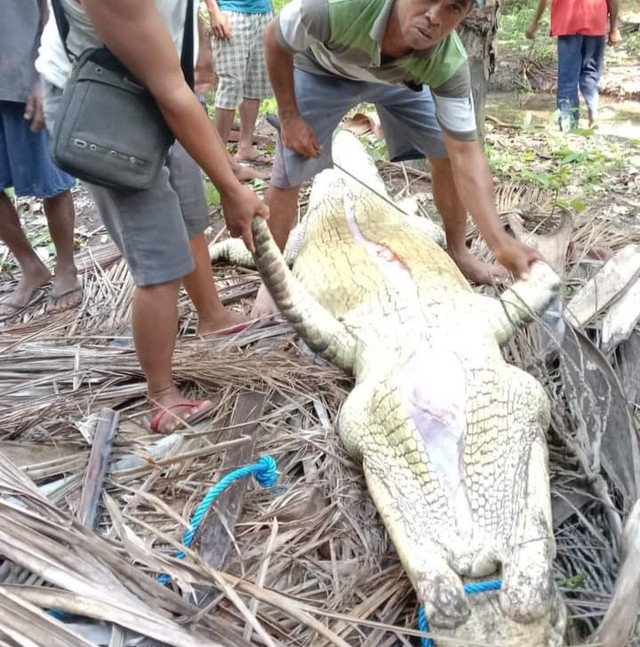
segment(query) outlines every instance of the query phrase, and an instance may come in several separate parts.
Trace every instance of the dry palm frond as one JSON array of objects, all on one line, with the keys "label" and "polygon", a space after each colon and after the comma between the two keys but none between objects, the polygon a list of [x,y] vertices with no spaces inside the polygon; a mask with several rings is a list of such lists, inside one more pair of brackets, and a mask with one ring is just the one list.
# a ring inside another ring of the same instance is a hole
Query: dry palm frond
[{"label": "dry palm frond", "polygon": [[[113,248],[86,256],[83,306],[74,311],[29,319],[5,328],[0,343],[0,484],[0,540],[6,562],[0,566],[0,594],[6,601],[0,639],[22,645],[15,636],[31,622],[35,644],[85,645],[70,632],[79,622],[62,623],[37,609],[53,608],[128,629],[126,636],[146,634],[169,644],[282,645],[303,647],[409,645],[415,635],[417,602],[365,487],[361,473],[344,452],[335,430],[337,414],[351,383],[341,372],[306,354],[288,325],[245,332],[235,338],[202,341],[194,338],[195,316],[185,298],[181,302],[181,338],[175,351],[175,375],[184,390],[216,401],[216,415],[188,430],[162,438],[148,435],[143,422],[152,405],[146,402],[144,378],[132,349],[125,342],[134,285]],[[593,444],[576,432],[576,413],[567,379],[556,360],[543,357],[530,334],[521,334],[506,349],[511,360],[533,372],[545,386],[553,404],[553,422],[549,437],[554,499],[558,511],[556,577],[574,615],[588,628],[598,623],[609,597],[617,569],[616,518],[623,519],[623,496],[601,466]],[[277,460],[280,488],[265,491],[250,483],[233,534],[231,558],[221,572],[209,568],[198,555],[199,535],[183,563],[173,559],[191,515],[210,486],[221,478],[226,451],[247,440],[230,422],[238,395],[247,390],[265,394],[265,406],[257,422],[256,455],[270,454]],[[104,406],[117,410],[121,418],[97,532],[93,533],[74,522],[90,447],[87,420]],[[577,216],[566,273],[567,290],[585,281],[585,252],[597,246],[615,250],[640,239],[640,231],[621,228],[604,213]],[[506,184],[497,191],[503,219],[517,211],[527,229],[543,233],[556,227],[560,214],[550,191]],[[256,291],[259,281],[255,272],[217,268],[216,275],[224,302],[237,303]],[[425,173],[384,165],[384,173],[399,175],[405,194],[425,183]],[[598,397],[588,397],[584,416],[600,416]],[[470,227],[473,249],[485,259],[491,255]],[[154,578],[162,572],[173,576],[170,587],[161,587]],[[209,593],[201,610],[192,601],[203,588]],[[8,612],[15,618],[5,625]]]}]

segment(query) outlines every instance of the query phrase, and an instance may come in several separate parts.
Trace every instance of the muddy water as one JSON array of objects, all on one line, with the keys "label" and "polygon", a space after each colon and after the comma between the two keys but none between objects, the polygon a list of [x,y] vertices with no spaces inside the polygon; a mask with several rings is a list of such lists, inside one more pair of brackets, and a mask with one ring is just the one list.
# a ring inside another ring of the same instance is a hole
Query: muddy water
[{"label": "muddy water", "polygon": [[[549,94],[535,94],[519,95],[510,93],[492,93],[487,97],[486,114],[503,122],[524,126],[557,128],[555,95]],[[632,140],[640,140],[640,102],[629,100],[617,101],[607,97],[601,97],[600,104],[600,116],[598,122],[598,133]],[[586,116],[586,110],[582,104],[584,115],[580,123],[580,127],[587,127]]]}]

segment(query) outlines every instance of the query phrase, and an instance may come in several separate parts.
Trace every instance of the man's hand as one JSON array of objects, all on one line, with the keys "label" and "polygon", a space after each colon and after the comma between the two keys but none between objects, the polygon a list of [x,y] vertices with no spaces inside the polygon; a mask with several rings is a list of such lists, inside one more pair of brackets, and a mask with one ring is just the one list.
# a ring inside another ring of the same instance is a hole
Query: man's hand
[{"label": "man's hand", "polygon": [[616,26],[609,31],[608,38],[608,46],[615,46],[620,43],[621,39],[620,31]]},{"label": "man's hand", "polygon": [[45,125],[42,98],[42,90],[40,81],[38,79],[34,84],[27,100],[24,118],[25,119],[31,122],[30,130],[35,133],[41,132]]},{"label": "man's hand", "polygon": [[539,26],[537,22],[533,22],[526,28],[525,33],[526,38],[530,39],[534,39],[536,33]]},{"label": "man's hand", "polygon": [[223,13],[218,11],[218,12],[210,12],[210,23],[213,35],[218,39],[226,39],[231,36],[231,32],[227,18]]},{"label": "man's hand", "polygon": [[283,145],[292,150],[300,155],[307,157],[317,157],[321,154],[322,148],[319,143],[314,132],[300,116],[289,118],[281,118],[281,122],[280,135]]},{"label": "man's hand", "polygon": [[232,237],[241,237],[250,253],[255,251],[251,226],[254,215],[269,219],[269,210],[267,205],[258,197],[254,191],[238,183],[237,189],[220,196],[225,220],[229,232]]},{"label": "man's hand", "polygon": [[509,270],[519,279],[527,280],[529,276],[530,265],[536,261],[543,260],[541,256],[537,251],[507,234],[506,233],[498,245],[492,250],[498,262]]}]

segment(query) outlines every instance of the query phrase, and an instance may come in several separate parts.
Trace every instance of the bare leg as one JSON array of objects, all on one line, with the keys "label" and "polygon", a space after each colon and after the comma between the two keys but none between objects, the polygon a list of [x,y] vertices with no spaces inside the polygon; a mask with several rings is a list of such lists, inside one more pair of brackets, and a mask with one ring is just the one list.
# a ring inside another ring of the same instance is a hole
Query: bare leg
[{"label": "bare leg", "polygon": [[195,270],[184,278],[184,286],[195,306],[198,314],[198,334],[204,336],[230,329],[246,322],[247,318],[242,315],[226,309],[220,301],[213,277],[208,249],[205,237],[202,233],[191,238],[190,243],[191,252],[195,262]]},{"label": "bare leg", "polygon": [[244,98],[239,107],[240,121],[240,132],[236,159],[240,161],[245,160],[251,160],[258,156],[259,152],[253,145],[253,138],[259,110],[259,101],[255,99]]},{"label": "bare leg", "polygon": [[[269,226],[274,239],[280,250],[284,250],[288,237],[296,218],[298,198],[300,187],[293,187],[285,189],[269,186],[265,196],[265,201],[270,209]],[[278,314],[278,309],[263,284],[259,290],[252,312],[252,316],[258,318],[269,317]]]},{"label": "bare leg", "polygon": [[[216,108],[216,127],[223,142],[226,147],[232,129],[235,114],[235,110]],[[270,173],[265,173],[240,164],[229,155],[228,159],[237,178],[240,182],[256,179],[268,179]],[[241,129],[242,127],[242,112],[241,114]],[[255,126],[255,117],[253,123]]]},{"label": "bare leg", "polygon": [[77,269],[75,265],[73,255],[75,210],[72,196],[70,191],[66,191],[57,196],[45,199],[43,203],[49,229],[56,251],[57,256],[54,271],[53,287],[49,309],[53,310],[71,307],[79,303],[82,298],[82,291],[77,278]]},{"label": "bare leg", "polygon": [[[188,400],[181,395],[173,379],[172,372],[172,360],[178,323],[177,303],[180,280],[146,287],[137,287],[134,293],[132,315],[133,338],[138,359],[147,379],[149,400],[159,409],[170,409],[170,412],[163,416],[159,428],[160,433],[168,433],[180,426],[180,421],[188,419],[211,405],[207,401],[197,410],[186,406]],[[184,407],[176,406],[185,403]]]},{"label": "bare leg", "polygon": [[15,313],[28,304],[34,292],[49,281],[51,277],[51,273],[37,255],[31,246],[21,226],[18,214],[11,200],[4,192],[0,190],[0,238],[7,246],[16,259],[21,269],[22,275],[14,292],[6,298],[5,303],[0,302],[0,316],[7,316]]},{"label": "bare leg", "polygon": [[235,111],[230,109],[216,108],[216,127],[224,145],[227,146],[230,134],[233,127]]},{"label": "bare leg", "polygon": [[455,184],[449,159],[429,158],[432,171],[432,181],[434,201],[443,221],[446,237],[447,251],[466,278],[473,282],[481,284],[490,284],[496,281],[504,280],[507,276],[507,271],[501,266],[488,264],[477,259],[470,253],[466,245],[466,210],[459,198]]}]

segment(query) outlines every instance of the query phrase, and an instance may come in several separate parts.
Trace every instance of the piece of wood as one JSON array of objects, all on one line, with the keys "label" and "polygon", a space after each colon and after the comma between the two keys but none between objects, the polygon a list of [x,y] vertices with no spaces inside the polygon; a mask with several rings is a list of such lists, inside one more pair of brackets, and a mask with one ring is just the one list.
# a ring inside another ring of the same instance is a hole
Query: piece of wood
[{"label": "piece of wood", "polygon": [[640,332],[634,331],[629,338],[619,346],[616,352],[616,361],[615,368],[616,372],[619,377],[628,402],[632,406],[640,408]]},{"label": "piece of wood", "polygon": [[[586,335],[567,327],[560,356],[560,365],[569,396],[568,404],[576,425],[584,425],[584,431],[588,437],[588,446],[582,448],[591,454],[588,458],[590,464],[598,465],[598,461],[594,461],[593,453],[598,452],[601,469],[622,497],[623,512],[629,511],[638,498],[640,490],[640,451],[635,427],[627,401],[619,380],[607,360]],[[598,479],[594,478],[592,485],[596,486]]]},{"label": "piece of wood", "polygon": [[634,244],[625,247],[617,252],[610,260],[606,262],[602,269],[579,290],[567,304],[565,317],[569,323],[575,327],[581,327],[588,323],[617,297],[629,284],[640,276],[640,245]]},{"label": "piece of wood", "polygon": [[[202,524],[199,540],[199,553],[206,563],[219,570],[224,570],[229,560],[233,544],[232,532],[242,510],[242,503],[249,479],[242,479],[223,492],[211,508]],[[221,478],[235,468],[254,462],[254,455],[256,440],[257,422],[262,414],[266,397],[265,393],[243,392],[238,395],[226,437],[220,440],[228,440],[243,435],[249,438],[247,442],[232,447],[226,451],[222,466]],[[197,601],[200,606],[208,600],[213,587],[200,587],[196,594]]]},{"label": "piece of wood", "polygon": [[574,219],[569,210],[562,208],[560,212],[560,223],[554,231],[548,234],[538,234],[525,230],[522,217],[515,211],[510,211],[507,215],[508,222],[516,238],[527,244],[540,252],[545,261],[562,277],[565,269],[567,252],[570,243],[574,225]]},{"label": "piece of wood", "polygon": [[77,516],[80,523],[87,528],[94,529],[98,518],[98,510],[112,453],[113,443],[117,433],[119,422],[119,413],[109,408],[103,408],[100,412],[95,429],[91,451],[85,474]]},{"label": "piece of wood", "polygon": [[602,321],[601,350],[605,353],[609,353],[619,344],[628,339],[640,319],[640,277],[629,285],[620,297],[607,312]]},{"label": "piece of wood", "polygon": [[499,0],[485,0],[481,7],[477,7],[471,12],[467,16],[458,27],[457,31],[462,41],[468,57],[471,79],[471,85],[476,117],[476,128],[482,139],[484,133],[484,125],[485,105],[489,84],[489,80],[495,68],[497,45],[498,18]]}]

